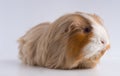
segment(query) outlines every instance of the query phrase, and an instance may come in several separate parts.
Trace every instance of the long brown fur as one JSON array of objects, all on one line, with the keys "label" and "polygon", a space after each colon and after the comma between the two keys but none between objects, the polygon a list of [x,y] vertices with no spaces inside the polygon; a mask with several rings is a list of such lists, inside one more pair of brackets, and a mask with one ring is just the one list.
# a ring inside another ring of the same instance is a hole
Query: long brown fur
[{"label": "long brown fur", "polygon": [[[92,29],[90,26],[92,24],[87,19],[77,14],[68,14],[61,17],[52,23],[47,23],[49,22],[39,24],[31,29],[23,36],[18,40],[19,42],[19,50],[20,48],[19,55],[22,62],[31,65],[36,65],[45,67],[50,68],[68,69],[79,68],[91,68],[95,66],[98,62],[99,60],[106,50],[106,49],[99,53],[88,59],[84,58],[83,54],[83,50],[82,50],[85,45],[89,43],[89,39],[93,36],[92,32],[88,33],[86,33],[84,32],[84,28],[89,27]],[[96,21],[100,22],[98,19],[98,17]],[[96,16],[94,16],[95,17],[96,19]]]}]

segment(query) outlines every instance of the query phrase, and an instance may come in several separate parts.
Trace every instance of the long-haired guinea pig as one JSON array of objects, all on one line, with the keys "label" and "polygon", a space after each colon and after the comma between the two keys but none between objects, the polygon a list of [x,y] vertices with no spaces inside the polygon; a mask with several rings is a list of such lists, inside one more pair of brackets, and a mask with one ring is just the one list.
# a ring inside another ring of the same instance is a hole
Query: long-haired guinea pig
[{"label": "long-haired guinea pig", "polygon": [[53,22],[51,23],[45,22],[47,23],[42,23],[36,26],[31,29],[23,36],[18,40],[19,42],[19,55],[22,62],[27,64],[30,65],[35,65],[49,68],[66,69],[86,68],[91,68],[95,67],[98,62],[105,52],[107,50],[110,48],[109,37],[107,32],[103,24],[102,19],[98,16],[94,14],[90,14],[81,12],[76,12],[78,13],[73,13],[64,15],[59,18]]}]

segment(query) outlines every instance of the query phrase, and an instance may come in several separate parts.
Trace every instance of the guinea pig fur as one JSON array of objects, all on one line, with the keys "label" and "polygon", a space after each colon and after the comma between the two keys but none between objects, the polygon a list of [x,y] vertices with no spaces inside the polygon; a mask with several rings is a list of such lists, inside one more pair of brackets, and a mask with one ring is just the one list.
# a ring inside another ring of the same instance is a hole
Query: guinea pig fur
[{"label": "guinea pig fur", "polygon": [[98,16],[94,14],[90,14],[81,12],[75,12],[77,13],[72,13],[64,15],[59,18],[53,22],[51,23],[48,22],[42,23],[32,28],[23,36],[18,40],[19,42],[19,56],[22,62],[29,65],[35,65],[43,67],[61,69],[67,69],[86,68],[92,68],[96,66],[100,59],[109,48],[110,48],[109,37],[105,28],[103,24],[102,19]]}]

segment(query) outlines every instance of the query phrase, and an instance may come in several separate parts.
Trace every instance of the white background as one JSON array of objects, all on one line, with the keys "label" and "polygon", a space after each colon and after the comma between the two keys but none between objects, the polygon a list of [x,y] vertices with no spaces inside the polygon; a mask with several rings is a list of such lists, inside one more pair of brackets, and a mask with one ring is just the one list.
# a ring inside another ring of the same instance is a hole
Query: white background
[{"label": "white background", "polygon": [[[0,0],[0,76],[51,76],[78,76],[112,76],[116,75],[119,76],[120,74],[119,68],[120,66],[120,1],[118,0],[58,0],[60,1],[56,0]],[[18,58],[18,48],[17,39],[24,34],[27,30],[36,25],[42,22],[48,21],[52,22],[53,21],[62,15],[68,13],[75,12],[78,11],[79,11],[91,13],[95,13],[99,15],[103,18],[105,25],[108,30],[110,37],[111,44],[111,48],[102,58],[100,63],[96,68],[87,70],[57,70],[49,69],[38,67],[34,67],[28,66],[21,64],[21,63]]]}]

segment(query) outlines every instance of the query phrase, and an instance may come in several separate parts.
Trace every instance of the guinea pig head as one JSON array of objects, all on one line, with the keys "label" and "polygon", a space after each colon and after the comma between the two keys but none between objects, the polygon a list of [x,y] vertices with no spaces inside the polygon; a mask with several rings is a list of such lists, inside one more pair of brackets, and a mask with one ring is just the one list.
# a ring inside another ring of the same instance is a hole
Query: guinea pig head
[{"label": "guinea pig head", "polygon": [[78,13],[71,15],[71,20],[70,18],[68,19],[72,21],[71,24],[69,24],[65,30],[65,33],[67,33],[69,38],[68,39],[67,43],[66,60],[66,65],[73,67],[77,66],[82,60],[83,62],[85,58],[86,60],[91,58],[95,56],[100,53],[100,55],[96,60],[98,61],[102,55],[103,55],[105,51],[109,49],[110,45],[109,41],[109,37],[100,17],[94,14],[92,15],[93,14],[81,13]]}]

